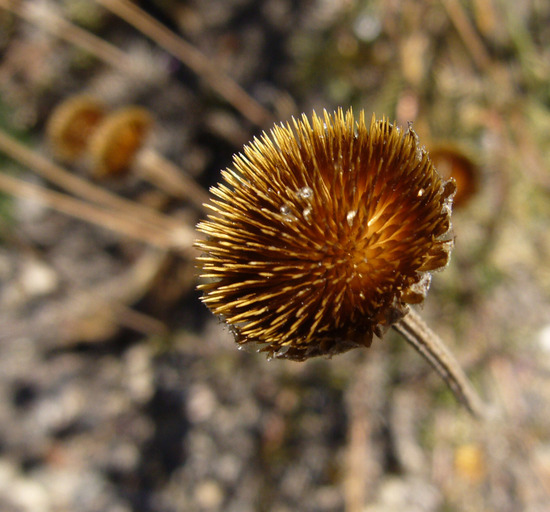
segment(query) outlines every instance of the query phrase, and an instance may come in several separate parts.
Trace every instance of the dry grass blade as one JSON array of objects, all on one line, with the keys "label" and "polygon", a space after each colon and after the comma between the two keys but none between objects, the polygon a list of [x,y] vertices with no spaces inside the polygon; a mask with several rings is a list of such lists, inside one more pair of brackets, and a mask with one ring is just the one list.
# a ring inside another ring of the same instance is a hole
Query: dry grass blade
[{"label": "dry grass blade", "polygon": [[139,219],[140,223],[163,232],[167,233],[182,229],[180,223],[152,209],[138,203],[120,197],[73,174],[26,147],[4,132],[0,130],[0,150],[22,164],[64,189],[84,199],[110,208],[131,219]]},{"label": "dry grass blade", "polygon": [[56,14],[50,9],[45,9],[38,5],[32,2],[14,2],[7,0],[0,0],[0,7],[7,10],[33,24],[70,43],[83,49],[100,60],[112,66],[125,72],[131,73],[133,69],[125,53],[106,41],[75,25],[69,21]]},{"label": "dry grass blade", "polygon": [[473,27],[460,3],[456,0],[441,0],[442,3],[451,21],[458,32],[477,67],[481,70],[485,70],[489,67],[491,60],[484,44]]},{"label": "dry grass blade", "polygon": [[262,126],[273,121],[271,114],[230,77],[220,72],[214,61],[210,59],[180,37],[173,33],[134,4],[125,0],[96,0],[97,3],[119,16],[151,39],[203,78],[211,88],[232,105],[245,117],[258,126]]},{"label": "dry grass blade", "polygon": [[[128,55],[113,45],[89,32],[73,24],[50,10],[39,9],[31,2],[22,3],[0,0],[0,7],[13,13],[60,38],[65,40],[85,50],[103,62],[132,75],[133,69],[132,62]],[[203,203],[208,201],[208,194],[183,170],[153,151],[147,151],[142,162],[138,162],[139,166],[147,170],[145,177],[164,191],[173,196],[187,199],[196,206],[199,210],[204,212]],[[206,57],[200,56],[208,66],[212,68]],[[257,109],[262,109],[265,116],[270,114],[257,104]],[[161,30],[162,26],[160,24],[155,30]],[[245,92],[241,90],[243,94],[253,101]],[[189,45],[191,52],[197,51]],[[68,178],[73,184],[76,180]],[[246,107],[249,112],[251,107]]]},{"label": "dry grass blade", "polygon": [[[148,109],[136,106],[127,106],[108,115],[93,129],[84,144],[90,160],[91,173],[97,178],[120,177],[127,175],[132,169],[137,170],[141,178],[148,181],[170,196],[190,201],[200,211],[205,212],[204,204],[209,200],[208,194],[194,179],[177,166],[146,145],[145,141],[152,127],[153,119]],[[72,107],[71,98],[60,105],[60,110],[55,110],[50,119],[58,119],[57,113],[62,112],[65,105]],[[71,127],[81,135],[83,128],[70,122],[65,124],[59,123],[64,128]],[[61,143],[55,141],[54,135],[51,139],[54,146],[63,147]],[[69,144],[63,144],[69,147],[74,145],[71,139],[67,137]]]},{"label": "dry grass blade", "polygon": [[109,303],[109,306],[113,308],[115,317],[117,318],[119,325],[127,327],[150,336],[165,336],[169,333],[167,326],[159,320],[151,316],[138,311],[130,307],[123,303],[119,302],[117,303]]},{"label": "dry grass blade", "polygon": [[137,155],[136,162],[136,167],[141,171],[142,175],[159,188],[172,196],[189,200],[200,212],[207,213],[207,209],[203,206],[210,198],[206,190],[187,174],[182,172],[181,169],[165,158],[158,153],[150,149],[144,149]]},{"label": "dry grass blade", "polygon": [[58,211],[119,233],[162,249],[173,249],[173,242],[167,232],[154,229],[139,222],[118,216],[101,208],[71,197],[59,192],[52,191],[40,186],[31,184],[0,172],[0,190],[14,196],[34,200]]}]

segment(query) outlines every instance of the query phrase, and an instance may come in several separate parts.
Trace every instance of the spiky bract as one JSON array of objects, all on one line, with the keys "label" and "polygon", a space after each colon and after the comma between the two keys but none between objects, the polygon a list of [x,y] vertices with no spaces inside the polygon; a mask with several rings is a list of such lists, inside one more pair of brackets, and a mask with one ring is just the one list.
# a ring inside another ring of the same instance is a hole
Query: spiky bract
[{"label": "spiky bract", "polygon": [[331,355],[358,346],[369,346],[373,336],[401,316],[407,303],[422,302],[429,285],[429,272],[447,265],[451,248],[450,217],[454,183],[440,178],[412,129],[403,131],[384,120],[372,119],[368,128],[363,111],[356,121],[351,110],[345,114],[340,110],[332,115],[317,116],[314,112],[311,123],[305,115],[289,124],[275,126],[270,133],[253,140],[234,160],[233,168],[221,172],[225,181],[212,189],[211,215],[197,227],[207,238],[196,243],[203,253],[198,259],[205,283],[200,285],[204,303],[232,327],[238,343],[257,342],[261,350],[275,356],[299,360],[318,355]]}]

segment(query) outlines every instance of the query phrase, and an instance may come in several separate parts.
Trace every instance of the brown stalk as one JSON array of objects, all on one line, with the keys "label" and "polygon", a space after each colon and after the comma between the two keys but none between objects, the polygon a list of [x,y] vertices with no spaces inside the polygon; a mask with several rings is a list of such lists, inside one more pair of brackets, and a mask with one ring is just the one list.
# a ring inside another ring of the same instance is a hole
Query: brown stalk
[{"label": "brown stalk", "polygon": [[454,26],[479,70],[487,70],[492,62],[483,42],[472,25],[462,6],[458,0],[440,0]]},{"label": "brown stalk", "polygon": [[0,129],[0,150],[12,158],[65,190],[94,203],[110,208],[147,227],[156,229],[165,233],[171,233],[182,229],[181,224],[174,220],[152,209],[138,203],[120,197],[73,174],[26,147]]},{"label": "brown stalk", "polygon": [[121,302],[110,302],[105,305],[114,309],[115,316],[120,326],[128,327],[134,330],[149,336],[165,336],[168,332],[167,326],[161,321],[151,316],[132,308]]},{"label": "brown stalk", "polygon": [[410,307],[408,313],[391,327],[402,335],[409,344],[423,356],[445,381],[455,396],[475,417],[482,418],[487,416],[486,408],[468,379],[458,362],[436,333],[432,331],[417,313]]},{"label": "brown stalk", "polygon": [[455,181],[441,178],[411,127],[405,131],[383,119],[367,121],[363,110],[357,120],[351,110],[305,116],[291,124],[275,126],[271,133],[253,141],[233,160],[233,166],[222,172],[222,183],[211,189],[214,199],[208,204],[212,214],[197,227],[207,238],[195,244],[203,253],[197,260],[204,283],[199,286],[203,302],[232,328],[238,345],[253,344],[270,357],[303,361],[316,356],[331,356],[371,345],[375,334],[380,336],[392,325],[440,374],[461,403],[476,417],[486,417],[486,409],[459,365],[440,340],[409,306],[423,302],[429,289],[431,273],[448,265],[453,242],[451,227],[452,200],[456,189]]},{"label": "brown stalk", "polygon": [[166,232],[156,230],[135,221],[115,215],[111,212],[61,193],[23,181],[0,172],[0,190],[14,196],[37,201],[44,205],[61,212],[108,229],[165,250],[173,248],[173,242]]},{"label": "brown stalk", "polygon": [[126,0],[96,0],[97,3],[120,17],[157,43],[161,47],[186,65],[205,80],[211,88],[239,111],[245,117],[258,126],[262,126],[272,121],[272,115],[231,78],[220,71],[219,67],[214,60],[209,58],[183,39],[168,29],[133,3]]},{"label": "brown stalk", "polygon": [[[145,141],[152,127],[153,120],[148,110],[138,106],[126,106],[106,116],[83,138],[84,153],[88,154],[90,170],[96,178],[123,177],[135,169],[141,178],[151,183],[170,196],[188,200],[201,212],[205,212],[204,204],[209,200],[208,194],[194,179],[177,166],[146,145]],[[79,130],[78,117],[72,119],[68,116],[67,123],[59,122],[59,130],[62,134],[66,131],[70,133]],[[62,112],[65,105],[71,106],[71,97],[54,110],[50,118],[55,126],[56,112]],[[66,144],[55,143],[55,137],[50,137],[53,146],[72,146],[72,142],[69,137]],[[64,140],[61,134],[60,140]]]},{"label": "brown stalk", "polygon": [[[13,2],[6,0],[0,0],[0,7],[5,9],[51,33],[55,36],[65,40],[83,49],[105,63],[130,74],[134,73],[132,64],[127,54],[113,45],[52,12],[48,12],[48,22],[44,24],[44,19],[37,10],[33,8],[31,3]],[[148,151],[143,163],[137,165],[146,170],[144,177],[151,180],[156,186],[173,196],[187,198],[200,210],[204,212],[203,205],[208,199],[207,193],[183,170],[152,151]],[[251,112],[259,118],[258,112],[263,111],[263,115],[270,115],[256,102],[256,109],[246,106],[241,97],[240,103],[247,112]],[[232,91],[232,87],[215,77],[214,85],[223,89],[217,92]],[[209,67],[213,69],[207,58],[198,52],[190,45],[182,41],[191,51],[187,53],[196,52]],[[162,32],[163,26],[156,23],[154,34]],[[242,94],[255,103],[242,89]],[[150,164],[153,160],[157,167],[153,168]],[[171,33],[171,37],[177,40],[177,36]],[[196,59],[192,62],[198,63]],[[235,82],[234,86],[239,87]]]},{"label": "brown stalk", "polygon": [[182,172],[180,168],[152,149],[146,148],[141,151],[137,154],[135,165],[139,173],[150,182],[171,196],[189,200],[198,210],[204,213],[208,211],[203,205],[209,201],[209,196],[205,189],[187,174]]},{"label": "brown stalk", "polygon": [[209,213],[204,205],[209,201],[209,196],[205,189],[179,167],[167,159],[151,148],[144,147],[143,149],[139,149],[128,164],[127,172],[135,171],[136,175],[141,179],[151,184],[170,197],[187,200],[199,211],[203,213]]}]

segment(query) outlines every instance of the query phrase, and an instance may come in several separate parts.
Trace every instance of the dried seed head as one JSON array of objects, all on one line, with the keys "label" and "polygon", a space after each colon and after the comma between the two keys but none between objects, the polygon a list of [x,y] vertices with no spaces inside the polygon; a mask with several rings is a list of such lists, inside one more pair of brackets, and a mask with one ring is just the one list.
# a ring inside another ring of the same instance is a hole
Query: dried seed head
[{"label": "dried seed head", "polygon": [[456,207],[462,207],[478,192],[480,172],[476,163],[459,148],[451,144],[443,144],[430,148],[430,157],[439,174],[444,178],[454,178],[456,182],[456,193],[452,203]]},{"label": "dried seed head", "polygon": [[97,100],[87,95],[78,95],[70,97],[58,105],[51,113],[46,128],[46,134],[53,153],[56,158],[68,162],[72,162],[80,157],[86,149],[91,135],[103,118],[105,113],[104,106]]},{"label": "dried seed head", "polygon": [[132,164],[137,153],[142,146],[152,126],[152,117],[146,109],[135,106],[129,106],[121,109],[107,116],[94,133],[90,142],[89,151],[92,162],[92,172],[97,178],[114,177],[126,174]]},{"label": "dried seed head", "polygon": [[369,346],[373,336],[403,316],[407,303],[421,303],[429,288],[429,271],[444,267],[448,261],[452,244],[450,219],[454,182],[441,179],[411,128],[403,131],[384,120],[372,120],[368,129],[363,111],[356,122],[351,110],[345,114],[340,110],[332,115],[317,116],[274,127],[270,136],[263,134],[235,157],[233,168],[221,172],[225,181],[211,190],[215,197],[209,206],[213,213],[197,227],[207,238],[196,243],[204,254],[198,260],[205,283],[200,285],[204,303],[231,326],[239,344],[254,342],[269,355],[299,360],[318,355],[331,355],[359,346]]}]

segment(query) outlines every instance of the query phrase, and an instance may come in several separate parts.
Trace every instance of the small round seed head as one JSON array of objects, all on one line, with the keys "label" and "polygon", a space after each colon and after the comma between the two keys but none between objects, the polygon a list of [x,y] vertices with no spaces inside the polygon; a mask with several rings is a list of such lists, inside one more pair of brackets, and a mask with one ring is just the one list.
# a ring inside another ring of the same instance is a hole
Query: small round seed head
[{"label": "small round seed head", "polygon": [[55,157],[63,161],[72,162],[81,157],[88,145],[89,139],[105,115],[105,108],[99,101],[88,95],[79,95],[70,97],[58,105],[51,113],[46,128],[46,135],[53,153]]},{"label": "small round seed head", "polygon": [[128,172],[138,151],[142,146],[152,126],[152,117],[146,109],[135,106],[130,106],[118,110],[106,117],[94,133],[90,142],[89,148],[92,170],[95,177],[100,178],[121,176]]},{"label": "small round seed head", "polygon": [[441,144],[430,149],[430,157],[439,174],[444,178],[454,178],[456,182],[456,193],[453,200],[453,205],[458,208],[464,206],[477,192],[479,188],[479,181],[480,173],[478,165],[463,150],[452,144]]},{"label": "small round seed head", "polygon": [[204,292],[203,302],[230,325],[239,344],[254,343],[271,356],[300,360],[319,355],[331,355],[360,346],[369,346],[374,334],[379,334],[406,312],[406,303],[420,303],[427,293],[431,272],[448,264],[452,243],[450,219],[454,182],[441,179],[411,128],[403,132],[385,120],[378,121],[373,117],[368,128],[363,111],[356,121],[351,110],[345,114],[340,110],[332,115],[305,117],[273,128],[269,137],[265,132],[234,158],[233,168],[221,172],[225,181],[212,189],[211,215],[197,227],[207,237],[196,244],[204,254],[197,259],[205,282],[198,287]]}]

